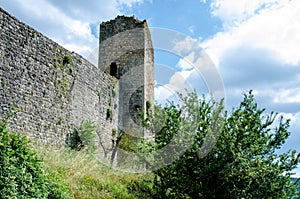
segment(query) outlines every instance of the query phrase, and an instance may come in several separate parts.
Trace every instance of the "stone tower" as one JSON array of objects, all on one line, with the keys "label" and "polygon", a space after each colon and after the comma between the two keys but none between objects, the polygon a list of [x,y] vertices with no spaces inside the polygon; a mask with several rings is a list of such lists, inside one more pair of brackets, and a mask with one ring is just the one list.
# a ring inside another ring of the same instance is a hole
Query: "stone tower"
[{"label": "stone tower", "polygon": [[99,69],[118,79],[119,85],[118,126],[119,130],[124,130],[128,133],[139,132],[138,137],[147,135],[141,135],[138,129],[141,129],[139,125],[139,119],[138,115],[139,111],[146,113],[149,108],[149,104],[153,104],[154,98],[154,55],[152,42],[150,32],[146,21],[140,21],[133,17],[119,16],[114,19],[107,22],[101,23],[100,28],[99,61]]}]

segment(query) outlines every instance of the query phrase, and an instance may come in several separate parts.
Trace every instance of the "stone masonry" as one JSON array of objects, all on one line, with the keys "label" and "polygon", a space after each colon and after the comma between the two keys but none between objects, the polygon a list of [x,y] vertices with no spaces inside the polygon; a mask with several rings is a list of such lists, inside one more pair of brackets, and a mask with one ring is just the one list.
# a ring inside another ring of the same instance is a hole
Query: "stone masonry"
[{"label": "stone masonry", "polygon": [[38,141],[50,144],[64,144],[68,136],[72,134],[75,128],[80,126],[84,120],[92,121],[98,128],[98,140],[104,155],[108,158],[114,146],[115,132],[135,128],[137,109],[146,110],[146,101],[154,102],[154,83],[153,50],[150,32],[145,21],[140,21],[130,17],[120,16],[113,20],[101,23],[100,38],[99,66],[96,67],[78,54],[68,51],[32,28],[23,23],[0,8],[0,119],[4,118],[10,110],[14,109],[15,115],[9,122],[8,126],[10,130],[18,132]]},{"label": "stone masonry", "polygon": [[[153,49],[150,32],[148,27],[146,21],[140,21],[131,17],[119,16],[115,19],[107,22],[103,22],[100,26],[100,33],[99,68],[107,73],[109,73],[117,79],[118,79],[120,88],[119,93],[119,130],[124,130],[129,133],[133,134],[140,129],[138,121],[138,111],[146,113],[146,103],[147,101],[153,104],[154,98],[154,76]],[[145,136],[140,134],[135,136]]]}]

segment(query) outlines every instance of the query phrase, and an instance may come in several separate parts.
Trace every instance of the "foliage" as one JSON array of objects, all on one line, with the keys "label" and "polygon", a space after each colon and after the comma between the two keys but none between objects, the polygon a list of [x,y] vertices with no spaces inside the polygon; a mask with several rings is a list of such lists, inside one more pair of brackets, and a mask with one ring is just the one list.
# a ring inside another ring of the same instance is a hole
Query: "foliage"
[{"label": "foliage", "polygon": [[42,162],[37,156],[35,152],[29,148],[28,142],[26,138],[15,133],[9,133],[7,129],[7,123],[3,122],[0,126],[0,168],[1,166],[0,175],[0,198],[66,198],[70,198],[68,188],[57,175],[55,175],[51,172],[44,169]]},{"label": "foliage", "polygon": [[111,123],[113,118],[113,113],[111,109],[107,109],[106,119],[109,119],[110,121]]},{"label": "foliage", "polygon": [[[251,90],[244,98],[238,107],[233,109],[231,113],[222,111],[220,104],[213,101],[207,101],[203,98],[199,99],[194,92],[185,97],[181,96],[182,102],[181,106],[170,105],[165,108],[165,123],[157,134],[154,142],[143,147],[149,151],[156,150],[171,144],[175,145],[164,157],[172,158],[176,161],[167,166],[154,171],[153,189],[150,194],[155,198],[274,198],[292,198],[300,195],[297,189],[298,183],[291,180],[292,170],[296,168],[300,161],[300,154],[292,150],[279,155],[276,150],[280,148],[288,137],[289,120],[285,120],[273,113],[267,115],[264,109],[259,109]],[[190,146],[182,155],[178,154],[184,145]],[[158,157],[153,157],[156,163],[163,160]],[[184,142],[182,138],[187,138],[188,142]],[[175,159],[177,155],[181,155],[180,159]],[[180,140],[180,145],[175,146]]]},{"label": "foliage", "polygon": [[72,63],[72,61],[73,61],[71,56],[69,55],[67,55],[63,57],[63,62],[62,63],[64,67],[67,63],[68,64]]},{"label": "foliage", "polygon": [[69,85],[70,81],[65,75],[64,77],[62,77],[59,84],[60,86],[60,91],[59,91],[62,97],[63,97],[67,96],[68,90]]},{"label": "foliage", "polygon": [[120,140],[120,142],[118,144],[118,148],[122,149],[129,152],[134,152],[135,150],[135,146],[136,148],[137,143],[139,143],[142,138],[137,137],[133,136],[132,136],[129,134],[124,134]]},{"label": "foliage", "polygon": [[55,52],[55,56],[52,61],[54,67],[53,72],[55,75],[54,83],[57,90],[55,98],[56,103],[57,102],[59,102],[63,99],[61,98],[71,97],[67,94],[69,93],[70,82],[71,80],[68,74],[73,73],[73,68],[67,65],[73,62],[72,56],[71,55],[67,55],[63,56],[63,54],[60,49],[56,49]]},{"label": "foliage", "polygon": [[[128,130],[126,134],[123,130],[116,139],[116,144],[114,149],[122,149],[117,152],[118,158],[118,167],[126,167],[126,168],[134,166],[132,164],[134,160],[133,159],[130,154],[129,152],[134,153],[138,144],[139,143],[140,143],[143,138],[141,138],[141,132],[133,129],[132,130]],[[123,152],[124,150],[125,152],[125,153]]]},{"label": "foliage", "polygon": [[84,146],[81,139],[78,134],[78,129],[76,128],[73,129],[75,130],[71,133],[67,135],[66,141],[66,145],[72,149],[73,150],[79,151],[83,149],[84,147]]},{"label": "foliage", "polygon": [[76,151],[65,148],[53,149],[52,147],[35,145],[35,149],[38,151],[38,155],[44,157],[44,163],[47,168],[57,175],[61,176],[69,184],[73,198],[88,199],[110,198],[131,199],[138,198],[139,190],[131,189],[133,182],[140,183],[141,179],[149,178],[144,174],[138,174],[122,173],[105,166],[100,163],[99,160],[86,151],[82,150],[80,151]]},{"label": "foliage", "polygon": [[96,149],[96,147],[94,143],[95,138],[97,134],[97,127],[90,121],[84,120],[79,128],[74,128],[74,132],[67,138],[67,144],[71,149],[76,150],[81,150],[84,148],[85,148],[91,152],[95,151]]},{"label": "foliage", "polygon": [[146,100],[146,114],[149,114],[149,112],[152,106],[152,103],[148,100]]}]

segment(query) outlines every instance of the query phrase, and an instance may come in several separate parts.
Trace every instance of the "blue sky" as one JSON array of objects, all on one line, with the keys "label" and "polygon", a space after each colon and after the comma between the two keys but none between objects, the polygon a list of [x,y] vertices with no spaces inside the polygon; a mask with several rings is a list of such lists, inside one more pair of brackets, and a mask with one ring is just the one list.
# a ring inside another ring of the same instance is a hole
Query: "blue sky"
[{"label": "blue sky", "polygon": [[[196,43],[204,49],[219,73],[224,85],[227,108],[237,106],[244,92],[253,89],[260,107],[264,107],[269,112],[273,111],[278,112],[291,120],[291,136],[283,149],[295,148],[300,152],[300,4],[300,0],[190,0],[181,1],[177,0],[99,0],[95,1],[77,0],[0,0],[0,6],[24,22],[28,24],[68,49],[87,57],[93,52],[98,45],[99,22],[112,19],[119,15],[133,15],[139,19],[146,19],[150,27],[165,28],[180,32],[188,38],[186,45],[191,41]],[[156,79],[160,84],[156,89],[156,100],[161,101],[171,96],[165,88],[173,88],[165,85],[175,85],[180,81],[178,77],[187,80],[191,87],[202,87],[205,91],[205,83],[185,61],[191,54],[186,53],[186,57],[156,50],[155,60],[157,65],[165,65],[160,69],[156,69]],[[166,74],[162,77],[158,77],[161,73]]]}]

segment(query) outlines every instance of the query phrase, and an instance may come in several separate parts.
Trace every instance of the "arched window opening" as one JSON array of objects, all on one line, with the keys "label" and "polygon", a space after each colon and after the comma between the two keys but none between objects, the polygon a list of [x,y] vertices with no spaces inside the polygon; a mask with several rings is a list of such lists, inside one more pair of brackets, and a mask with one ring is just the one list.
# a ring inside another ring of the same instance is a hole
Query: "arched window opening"
[{"label": "arched window opening", "polygon": [[117,65],[114,61],[112,64],[111,62],[110,69],[110,75],[116,77],[117,79]]}]

